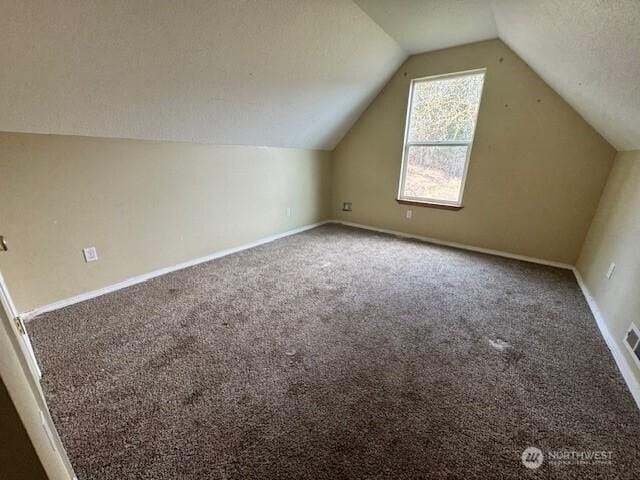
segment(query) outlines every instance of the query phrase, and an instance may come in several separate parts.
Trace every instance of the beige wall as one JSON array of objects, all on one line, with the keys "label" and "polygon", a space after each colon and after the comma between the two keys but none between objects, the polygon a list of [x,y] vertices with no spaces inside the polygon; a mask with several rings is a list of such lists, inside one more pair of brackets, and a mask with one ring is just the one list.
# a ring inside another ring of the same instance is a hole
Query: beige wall
[{"label": "beige wall", "polygon": [[[394,76],[334,151],[332,213],[335,218],[470,245],[573,264],[577,259],[616,151],[521,60],[498,39],[410,57]],[[395,203],[400,170],[408,93],[411,78],[487,67],[485,85],[464,197],[464,209],[456,212],[423,207],[406,207]],[[353,213],[341,212],[342,201],[353,201]],[[406,208],[413,209],[413,219],[405,219]]]},{"label": "beige wall", "polygon": [[[0,257],[0,267],[19,311],[23,312],[62,299],[109,285],[135,276],[298,227],[327,219],[331,162],[329,152],[261,147],[213,146],[180,143],[4,133],[0,136],[0,233],[7,237],[11,249]],[[82,255],[82,247],[97,247],[99,262],[86,264]],[[292,207],[292,217],[286,217],[285,207]]]},{"label": "beige wall", "polygon": [[[594,298],[603,316],[614,339],[619,345],[636,377],[640,382],[640,372],[623,343],[623,338],[632,320],[640,327],[640,150],[619,153],[604,191],[601,202],[590,229],[577,265],[587,287]],[[617,265],[610,279],[605,278],[611,262]]]},{"label": "beige wall", "polygon": [[[25,311],[164,267],[331,217],[476,246],[572,264],[576,261],[615,155],[614,149],[498,39],[410,57],[333,152],[258,147],[212,146],[178,143],[24,134],[0,134],[0,233],[9,238],[10,252],[0,258],[0,266],[19,310]],[[395,202],[400,166],[408,91],[411,78],[484,67],[488,68],[462,211],[402,206]],[[88,264],[83,261],[82,247],[97,246],[100,261]],[[353,213],[345,213],[340,210],[341,201],[353,201]],[[293,217],[285,217],[285,207],[292,206]],[[405,219],[406,208],[413,209],[413,219]]]}]

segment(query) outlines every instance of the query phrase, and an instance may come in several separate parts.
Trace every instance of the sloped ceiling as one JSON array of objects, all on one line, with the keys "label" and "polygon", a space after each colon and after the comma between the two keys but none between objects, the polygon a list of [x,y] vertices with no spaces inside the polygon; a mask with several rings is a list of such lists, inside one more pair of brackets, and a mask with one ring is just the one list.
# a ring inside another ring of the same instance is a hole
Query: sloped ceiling
[{"label": "sloped ceiling", "polygon": [[[365,11],[408,52],[417,53],[481,40],[498,36],[526,62],[603,136],[618,150],[640,149],[640,0],[373,0],[355,0]],[[451,32],[463,32],[456,36]]]},{"label": "sloped ceiling", "polygon": [[89,0],[0,0],[0,130],[186,141],[217,144],[232,144],[332,149],[405,58],[406,52],[351,0],[143,0],[121,1]]},{"label": "sloped ceiling", "polygon": [[485,40],[496,38],[497,32],[493,14],[490,6],[491,0],[355,0],[355,2],[410,54],[420,53]]},{"label": "sloped ceiling", "polygon": [[75,0],[0,0],[0,131],[52,133],[229,144],[332,149],[408,55],[492,38],[499,36],[619,150],[640,149],[640,0],[354,0],[137,0],[133,1]]},{"label": "sloped ceiling", "polygon": [[493,6],[500,38],[506,43],[618,150],[640,149],[640,0],[497,0]]}]

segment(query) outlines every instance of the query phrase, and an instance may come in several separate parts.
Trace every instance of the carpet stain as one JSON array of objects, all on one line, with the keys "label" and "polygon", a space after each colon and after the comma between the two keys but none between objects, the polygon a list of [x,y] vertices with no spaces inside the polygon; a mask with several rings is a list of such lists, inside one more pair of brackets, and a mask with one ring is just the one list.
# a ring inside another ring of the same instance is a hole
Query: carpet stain
[{"label": "carpet stain", "polygon": [[524,354],[515,349],[511,344],[500,338],[494,339],[496,340],[487,339],[491,347],[501,354],[501,356],[505,362],[510,365],[515,364],[521,360],[524,356]]},{"label": "carpet stain", "polygon": [[152,355],[150,359],[146,363],[146,367],[150,369],[160,369],[168,367],[174,362],[187,356],[195,352],[195,346],[197,342],[197,337],[193,335],[183,335],[175,338],[170,345]]},{"label": "carpet stain", "polygon": [[[80,480],[423,479],[625,479],[640,471],[640,414],[622,379],[575,280],[570,271],[417,242],[341,226],[328,225],[186,269],[44,315],[27,324],[44,373],[43,386],[53,416]],[[547,450],[612,450],[612,465],[542,465],[536,472],[523,467],[520,457],[529,445]]]},{"label": "carpet stain", "polygon": [[199,401],[203,396],[204,394],[202,389],[194,389],[189,395],[183,402],[184,406],[192,405]]},{"label": "carpet stain", "polygon": [[489,344],[495,349],[498,351],[503,353],[508,350],[512,348],[510,344],[503,340],[499,338],[495,340],[489,339],[488,340]]}]

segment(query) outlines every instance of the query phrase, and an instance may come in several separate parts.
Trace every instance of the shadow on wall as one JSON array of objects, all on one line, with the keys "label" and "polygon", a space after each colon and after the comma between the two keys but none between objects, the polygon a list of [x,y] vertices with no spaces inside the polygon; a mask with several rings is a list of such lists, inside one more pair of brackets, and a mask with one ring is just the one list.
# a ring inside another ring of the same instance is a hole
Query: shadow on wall
[{"label": "shadow on wall", "polygon": [[[562,263],[575,264],[613,162],[616,150],[500,40],[493,40],[412,56],[404,63],[334,151],[332,181],[332,218]],[[395,201],[398,190],[408,97],[411,79],[477,69],[486,68],[486,76],[464,195],[463,209],[455,212],[421,207],[414,208],[410,219],[406,218],[404,207]],[[344,201],[352,202],[352,213],[343,212],[341,208]]]}]

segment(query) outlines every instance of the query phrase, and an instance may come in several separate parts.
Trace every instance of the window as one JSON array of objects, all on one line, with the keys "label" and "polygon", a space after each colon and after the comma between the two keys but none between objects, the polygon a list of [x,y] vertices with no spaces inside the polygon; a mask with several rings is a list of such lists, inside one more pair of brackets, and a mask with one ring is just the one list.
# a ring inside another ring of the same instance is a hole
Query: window
[{"label": "window", "polygon": [[398,200],[405,201],[436,204],[455,207],[461,206],[465,180],[475,130],[485,73],[484,69],[473,71],[412,80],[410,93]]}]

